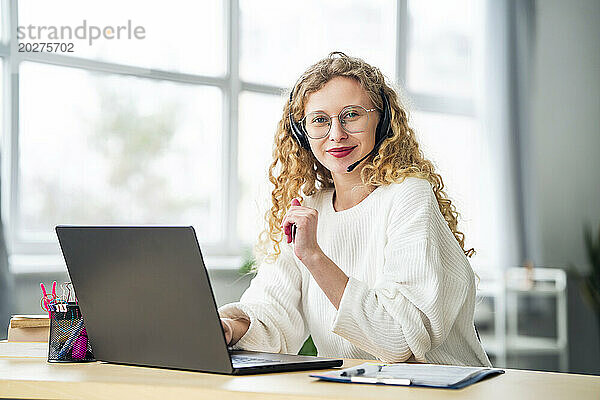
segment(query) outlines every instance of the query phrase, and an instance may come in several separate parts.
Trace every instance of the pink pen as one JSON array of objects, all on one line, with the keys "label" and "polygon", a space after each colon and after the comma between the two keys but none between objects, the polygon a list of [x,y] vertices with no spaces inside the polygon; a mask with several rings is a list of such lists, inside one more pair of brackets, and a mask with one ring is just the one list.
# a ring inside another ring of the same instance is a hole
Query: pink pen
[{"label": "pink pen", "polygon": [[86,355],[87,351],[87,345],[88,341],[87,334],[85,327],[81,331],[80,335],[73,345],[72,352],[72,358],[78,360],[84,359]]},{"label": "pink pen", "polygon": [[[290,228],[288,243],[292,242],[295,243],[295,239],[297,227],[296,224],[292,224]],[[294,198],[291,203],[292,206],[301,206],[301,205],[298,199],[296,198]]]}]

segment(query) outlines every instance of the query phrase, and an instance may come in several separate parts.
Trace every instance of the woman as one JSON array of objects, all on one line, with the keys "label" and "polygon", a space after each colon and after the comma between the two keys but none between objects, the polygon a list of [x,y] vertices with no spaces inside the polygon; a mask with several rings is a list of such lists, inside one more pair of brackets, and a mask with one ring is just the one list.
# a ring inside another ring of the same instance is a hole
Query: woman
[{"label": "woman", "polygon": [[293,88],[276,131],[274,157],[268,175],[274,186],[271,209],[266,215],[268,229],[261,235],[263,259],[255,277],[239,302],[223,306],[219,309],[227,342],[236,348],[270,352],[296,353],[310,333],[320,356],[372,359],[394,362],[412,361],[460,365],[491,365],[477,337],[473,322],[475,295],[474,275],[467,258],[474,250],[464,250],[464,235],[457,230],[457,213],[444,192],[442,180],[428,160],[424,159],[397,95],[385,82],[381,71],[359,59],[335,51],[308,69]]}]

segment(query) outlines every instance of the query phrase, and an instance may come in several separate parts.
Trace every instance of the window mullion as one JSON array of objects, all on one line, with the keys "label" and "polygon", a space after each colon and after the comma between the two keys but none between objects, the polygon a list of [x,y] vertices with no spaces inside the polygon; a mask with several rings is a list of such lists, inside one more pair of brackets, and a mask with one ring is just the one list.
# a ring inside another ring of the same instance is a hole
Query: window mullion
[{"label": "window mullion", "polygon": [[474,101],[469,98],[463,98],[442,96],[438,96],[427,94],[407,91],[408,95],[417,110],[454,115],[461,115],[473,117],[476,115]]},{"label": "window mullion", "polygon": [[238,144],[239,96],[241,89],[239,74],[239,0],[229,0],[227,14],[227,40],[228,54],[227,59],[228,81],[228,90],[225,96],[224,115],[225,119],[224,124],[223,147],[222,151],[223,159],[223,206],[224,224],[223,229],[225,246],[228,253],[233,253],[239,251],[239,243],[237,231],[237,210],[239,193],[238,186]]},{"label": "window mullion", "polygon": [[9,173],[3,175],[2,188],[2,206],[3,217],[7,227],[7,246],[10,252],[14,245],[19,224],[19,102],[19,60],[14,55],[18,47],[13,27],[17,26],[17,3],[9,0],[3,0],[3,7],[4,13],[2,22],[5,28],[4,33],[8,43],[8,53],[5,60],[3,79],[3,122],[3,151],[2,168]]},{"label": "window mullion", "polygon": [[285,88],[269,85],[254,83],[240,81],[240,91],[245,91],[258,93],[270,95],[281,96],[286,89]]},{"label": "window mullion", "polygon": [[16,57],[21,61],[28,61],[72,68],[77,68],[111,74],[127,75],[144,78],[190,84],[197,84],[223,87],[225,84],[225,78],[221,77],[214,77],[152,69],[115,63],[51,53],[33,53],[25,54],[17,53]]},{"label": "window mullion", "polygon": [[398,0],[396,6],[397,7],[396,14],[396,82],[406,88],[406,72],[407,58],[409,22],[407,7],[407,0]]}]

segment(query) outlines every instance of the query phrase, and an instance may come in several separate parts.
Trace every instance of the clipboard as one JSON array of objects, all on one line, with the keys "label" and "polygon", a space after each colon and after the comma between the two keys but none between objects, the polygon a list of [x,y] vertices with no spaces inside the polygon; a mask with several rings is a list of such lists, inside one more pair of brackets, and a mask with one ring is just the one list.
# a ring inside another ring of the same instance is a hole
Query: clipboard
[{"label": "clipboard", "polygon": [[402,386],[454,389],[460,389],[492,376],[503,374],[505,371],[501,369],[482,367],[471,367],[451,366],[435,364],[414,364],[402,363],[396,364],[374,363],[365,363],[351,368],[321,373],[310,374],[309,376],[320,380],[334,382]]}]

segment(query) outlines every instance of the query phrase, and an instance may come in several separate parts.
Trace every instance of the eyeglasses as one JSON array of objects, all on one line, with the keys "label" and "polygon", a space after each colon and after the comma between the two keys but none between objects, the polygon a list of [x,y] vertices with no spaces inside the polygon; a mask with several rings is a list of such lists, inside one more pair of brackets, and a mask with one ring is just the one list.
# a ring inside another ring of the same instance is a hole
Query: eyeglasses
[{"label": "eyeglasses", "polygon": [[314,139],[321,139],[328,136],[332,125],[332,118],[337,117],[342,127],[347,133],[354,134],[364,132],[368,125],[369,117],[369,113],[378,110],[375,108],[367,109],[359,105],[350,105],[343,108],[338,115],[329,115],[322,111],[311,112],[304,117],[301,121],[309,138]]}]

